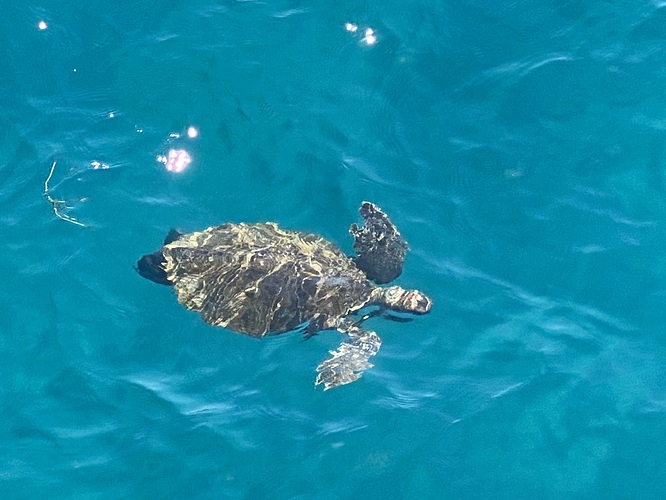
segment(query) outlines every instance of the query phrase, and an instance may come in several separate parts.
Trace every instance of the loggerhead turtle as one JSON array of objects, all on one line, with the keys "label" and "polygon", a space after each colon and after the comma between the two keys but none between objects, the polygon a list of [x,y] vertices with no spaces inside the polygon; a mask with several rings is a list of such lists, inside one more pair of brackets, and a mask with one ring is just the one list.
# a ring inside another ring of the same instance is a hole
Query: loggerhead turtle
[{"label": "loggerhead turtle", "polygon": [[375,284],[391,281],[401,273],[407,245],[393,224],[380,209],[370,202],[363,202],[359,210],[366,226],[360,228],[354,223],[349,230],[354,239],[355,257],[349,258],[334,244],[315,234],[282,230],[274,223],[228,223],[184,235],[172,229],[159,250],[143,256],[136,264],[140,275],[157,283],[173,286],[178,300],[187,309],[199,312],[205,322],[254,337],[260,337],[301,329],[309,336],[326,329],[335,329],[349,337],[318,366],[315,386],[323,383],[325,389],[349,383],[359,378],[362,371],[373,366],[367,360],[376,354],[381,344],[377,333],[361,328],[361,321],[347,316],[371,304],[396,311],[423,314],[431,310],[431,300],[419,290],[406,290],[396,286],[380,287]]}]

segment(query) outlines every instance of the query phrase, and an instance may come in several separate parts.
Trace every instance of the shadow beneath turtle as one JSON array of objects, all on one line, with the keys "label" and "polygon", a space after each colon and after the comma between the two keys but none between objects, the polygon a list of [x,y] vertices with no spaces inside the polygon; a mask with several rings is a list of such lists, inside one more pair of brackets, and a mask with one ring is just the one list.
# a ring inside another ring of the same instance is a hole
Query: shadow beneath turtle
[{"label": "shadow beneath turtle", "polygon": [[375,317],[381,317],[388,320],[401,323],[407,323],[413,321],[414,318],[412,316],[402,315],[393,311],[381,307],[377,309],[363,315],[359,320],[359,324],[370,318]]},{"label": "shadow beneath turtle", "polygon": [[[400,323],[407,323],[413,321],[413,317],[405,315],[404,316],[397,313],[381,307],[365,313],[353,321],[353,325],[360,328],[363,323],[368,319],[372,318],[379,317],[392,321]],[[304,341],[319,334],[322,330],[318,328],[309,328],[306,326],[296,329],[302,333]]]}]

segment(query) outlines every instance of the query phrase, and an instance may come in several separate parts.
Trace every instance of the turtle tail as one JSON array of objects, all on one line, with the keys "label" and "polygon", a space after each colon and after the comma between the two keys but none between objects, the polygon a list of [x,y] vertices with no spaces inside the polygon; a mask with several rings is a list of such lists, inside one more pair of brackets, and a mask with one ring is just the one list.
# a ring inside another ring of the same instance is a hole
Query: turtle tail
[{"label": "turtle tail", "polygon": [[166,272],[164,268],[165,260],[160,250],[143,256],[136,262],[136,269],[141,276],[156,283],[170,286],[172,283],[168,280]]}]

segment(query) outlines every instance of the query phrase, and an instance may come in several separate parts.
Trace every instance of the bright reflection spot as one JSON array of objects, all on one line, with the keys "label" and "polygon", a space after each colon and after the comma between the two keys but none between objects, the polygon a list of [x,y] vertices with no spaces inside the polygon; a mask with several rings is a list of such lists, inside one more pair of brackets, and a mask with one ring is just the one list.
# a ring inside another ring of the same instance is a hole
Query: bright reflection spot
[{"label": "bright reflection spot", "polygon": [[109,113],[109,118],[114,118],[115,116],[116,115],[112,112]]},{"label": "bright reflection spot", "polygon": [[365,35],[363,39],[364,42],[368,45],[373,45],[376,41],[377,40],[373,30],[371,28],[367,28],[365,31]]},{"label": "bright reflection spot", "polygon": [[107,164],[101,163],[97,161],[91,161],[91,165],[94,170],[103,169],[108,169],[109,167]]},{"label": "bright reflection spot", "polygon": [[38,23],[38,29],[41,30],[46,30],[48,27],[45,21],[44,22],[43,20]]},{"label": "bright reflection spot", "polygon": [[169,151],[167,156],[158,156],[157,161],[164,164],[167,171],[175,172],[178,173],[184,171],[191,162],[191,156],[184,150],[172,150]]},{"label": "bright reflection spot", "polygon": [[[359,42],[369,45],[374,45],[377,41],[377,37],[372,28],[368,27],[362,30],[363,35]],[[353,34],[357,34],[359,30],[359,26],[353,23],[348,22],[344,24],[344,29],[348,32]]]},{"label": "bright reflection spot", "polygon": [[198,136],[198,131],[195,127],[191,126],[187,129],[187,136],[190,138],[194,138]]}]

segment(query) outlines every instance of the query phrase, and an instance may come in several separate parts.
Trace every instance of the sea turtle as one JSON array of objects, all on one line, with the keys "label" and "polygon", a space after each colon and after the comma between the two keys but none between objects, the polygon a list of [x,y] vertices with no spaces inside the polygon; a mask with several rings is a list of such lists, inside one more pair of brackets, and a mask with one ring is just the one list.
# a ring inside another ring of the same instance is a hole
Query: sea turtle
[{"label": "sea turtle", "polygon": [[138,274],[155,282],[171,286],[175,289],[178,301],[187,309],[199,312],[205,322],[254,337],[259,337],[301,329],[308,337],[321,330],[336,329],[349,337],[318,366],[315,385],[323,383],[325,389],[352,382],[360,377],[362,371],[372,366],[367,360],[376,354],[382,342],[376,333],[362,328],[361,323],[367,316],[354,320],[349,315],[369,305],[379,306],[378,312],[385,309],[420,314],[428,313],[432,301],[419,290],[406,290],[396,286],[383,288],[376,285],[396,278],[401,272],[407,246],[394,225],[380,209],[370,202],[363,202],[359,210],[366,226],[360,228],[354,223],[349,230],[354,238],[355,257],[349,258],[334,244],[315,234],[282,230],[274,223],[227,223],[185,235],[171,229],[160,250],[143,256],[137,263]]}]

